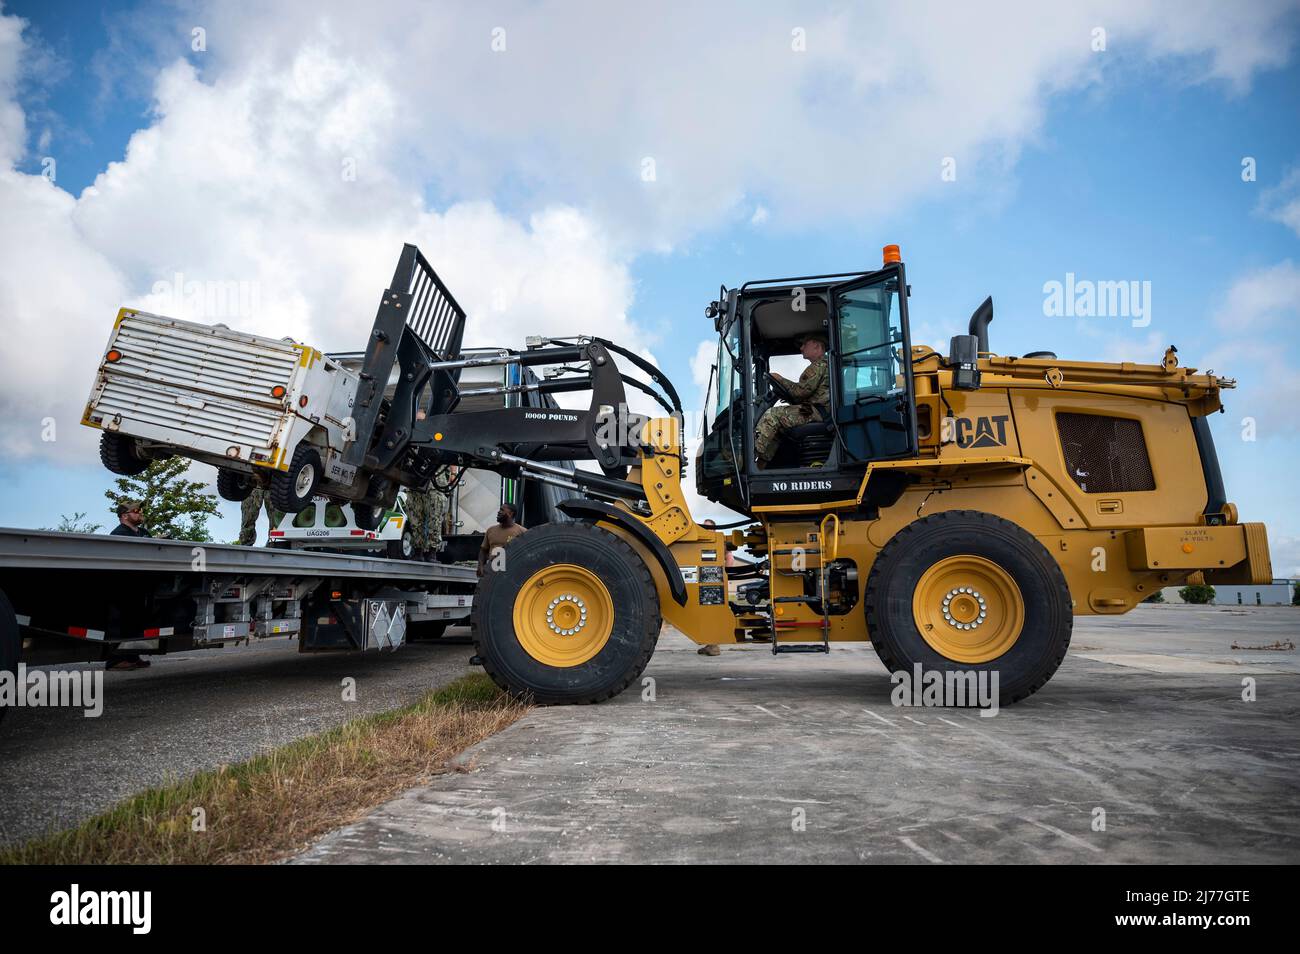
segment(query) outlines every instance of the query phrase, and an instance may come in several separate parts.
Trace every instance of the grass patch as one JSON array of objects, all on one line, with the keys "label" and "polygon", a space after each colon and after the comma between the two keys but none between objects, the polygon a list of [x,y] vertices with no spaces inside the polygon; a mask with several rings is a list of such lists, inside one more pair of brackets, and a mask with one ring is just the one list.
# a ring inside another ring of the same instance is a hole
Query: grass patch
[{"label": "grass patch", "polygon": [[[527,708],[509,699],[482,673],[458,679],[403,708],[355,719],[341,726],[268,751],[242,763],[226,766],[139,793],[76,827],[0,851],[0,864],[198,864],[270,862],[296,853],[327,832],[356,819],[368,809],[433,776],[449,771],[449,759],[514,722]],[[203,809],[206,831],[193,831],[195,809]]]}]

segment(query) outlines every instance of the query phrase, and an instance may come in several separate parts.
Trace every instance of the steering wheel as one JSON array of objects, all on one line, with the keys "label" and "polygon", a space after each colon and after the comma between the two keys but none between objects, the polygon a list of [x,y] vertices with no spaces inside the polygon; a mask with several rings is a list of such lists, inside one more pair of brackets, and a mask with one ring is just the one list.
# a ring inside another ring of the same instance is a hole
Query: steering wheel
[{"label": "steering wheel", "polygon": [[786,385],[777,380],[771,371],[764,371],[763,375],[766,379],[772,391],[774,391],[779,398],[791,404],[799,403],[791,395]]}]

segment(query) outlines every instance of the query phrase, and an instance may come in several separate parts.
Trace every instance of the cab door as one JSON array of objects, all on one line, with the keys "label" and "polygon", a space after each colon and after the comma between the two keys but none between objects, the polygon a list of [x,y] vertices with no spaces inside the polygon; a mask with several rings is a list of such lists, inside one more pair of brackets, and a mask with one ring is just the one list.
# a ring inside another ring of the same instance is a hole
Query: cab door
[{"label": "cab door", "polygon": [[842,466],[916,454],[916,422],[905,275],[901,263],[860,279],[832,287],[831,358],[833,411],[845,454]]}]

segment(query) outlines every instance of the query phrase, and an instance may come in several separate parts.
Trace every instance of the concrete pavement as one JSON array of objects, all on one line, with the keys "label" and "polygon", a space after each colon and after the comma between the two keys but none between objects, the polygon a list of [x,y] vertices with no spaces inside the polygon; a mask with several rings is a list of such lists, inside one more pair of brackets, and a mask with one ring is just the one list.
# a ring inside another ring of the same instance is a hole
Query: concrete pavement
[{"label": "concrete pavement", "polygon": [[[645,675],[653,679],[654,695],[632,689],[600,706],[542,708],[461,756],[469,772],[442,776],[393,800],[309,849],[298,862],[983,862],[1300,862],[1300,816],[1293,801],[1300,786],[1300,669],[1296,653],[1230,649],[1300,638],[1300,610],[1148,606],[1121,618],[1076,620],[1072,652],[1051,683],[1029,700],[987,719],[970,710],[894,708],[888,676],[868,646],[837,647],[830,656],[773,656],[765,645],[726,647],[719,658],[701,657],[683,636],[667,628]],[[1241,700],[1245,678],[1255,680],[1256,702]]]}]

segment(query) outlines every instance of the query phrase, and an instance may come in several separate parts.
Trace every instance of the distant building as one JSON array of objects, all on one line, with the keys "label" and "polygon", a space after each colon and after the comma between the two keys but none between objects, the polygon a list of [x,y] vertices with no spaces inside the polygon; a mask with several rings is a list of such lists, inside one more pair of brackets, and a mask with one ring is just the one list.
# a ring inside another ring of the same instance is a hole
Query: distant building
[{"label": "distant building", "polygon": [[[1242,605],[1247,606],[1262,606],[1291,605],[1296,580],[1288,579],[1275,579],[1270,584],[1256,585],[1215,585],[1215,597],[1213,605],[1220,606]],[[1180,587],[1167,587],[1161,591],[1167,603],[1183,603],[1179,593]]]}]

